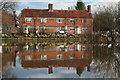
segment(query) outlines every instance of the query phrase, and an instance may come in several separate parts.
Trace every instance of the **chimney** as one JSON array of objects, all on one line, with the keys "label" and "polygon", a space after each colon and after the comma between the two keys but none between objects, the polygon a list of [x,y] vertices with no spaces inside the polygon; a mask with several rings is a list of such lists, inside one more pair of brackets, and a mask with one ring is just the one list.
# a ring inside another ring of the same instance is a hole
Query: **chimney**
[{"label": "chimney", "polygon": [[68,10],[70,10],[70,7],[68,7]]},{"label": "chimney", "polygon": [[13,11],[13,15],[16,15],[16,11]]},{"label": "chimney", "polygon": [[87,8],[87,12],[91,12],[91,5],[88,5]]},{"label": "chimney", "polygon": [[48,4],[48,8],[49,12],[53,12],[53,4]]},{"label": "chimney", "polygon": [[53,73],[53,69],[52,66],[49,66],[48,68],[48,72],[49,74]]},{"label": "chimney", "polygon": [[16,11],[13,11],[13,20],[16,25],[16,19],[17,15],[16,17]]}]

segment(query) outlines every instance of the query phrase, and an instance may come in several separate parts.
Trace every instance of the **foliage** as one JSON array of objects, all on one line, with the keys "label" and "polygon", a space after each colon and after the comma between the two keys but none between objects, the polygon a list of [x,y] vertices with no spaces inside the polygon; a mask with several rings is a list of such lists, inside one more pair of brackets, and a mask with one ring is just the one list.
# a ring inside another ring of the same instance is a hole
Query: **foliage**
[{"label": "foliage", "polygon": [[2,34],[2,38],[79,38],[80,36],[80,34],[57,34],[53,33],[49,34],[44,34],[38,33],[40,34],[36,33],[38,34],[30,33],[32,34]]},{"label": "foliage", "polygon": [[76,73],[80,76],[84,70],[84,67],[76,67]]},{"label": "foliage", "polygon": [[85,8],[85,4],[81,1],[77,1],[77,5],[75,6],[76,10],[87,10]]},{"label": "foliage", "polygon": [[48,41],[37,42],[34,42],[30,41],[31,42],[18,42],[20,43],[16,42],[4,42],[3,41],[2,46],[18,46],[23,45],[36,46],[34,45],[39,46],[53,46],[58,45],[56,46],[63,45],[69,45],[67,44],[71,45],[75,45],[79,44],[79,42],[71,41],[66,42],[58,41],[54,42],[56,41],[52,42]]}]

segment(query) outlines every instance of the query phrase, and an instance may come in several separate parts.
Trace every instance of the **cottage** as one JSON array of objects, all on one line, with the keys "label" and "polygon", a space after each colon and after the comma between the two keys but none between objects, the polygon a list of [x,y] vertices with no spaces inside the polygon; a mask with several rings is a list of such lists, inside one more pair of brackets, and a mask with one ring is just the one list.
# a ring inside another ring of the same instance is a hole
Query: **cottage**
[{"label": "cottage", "polygon": [[53,4],[48,4],[48,9],[32,9],[26,8],[21,11],[22,14],[21,15],[23,33],[65,33],[72,34],[70,33],[83,34],[91,34],[93,29],[92,24],[93,20],[92,19],[92,15],[90,11],[91,11],[91,7],[89,4],[87,10],[54,10],[53,8]]}]

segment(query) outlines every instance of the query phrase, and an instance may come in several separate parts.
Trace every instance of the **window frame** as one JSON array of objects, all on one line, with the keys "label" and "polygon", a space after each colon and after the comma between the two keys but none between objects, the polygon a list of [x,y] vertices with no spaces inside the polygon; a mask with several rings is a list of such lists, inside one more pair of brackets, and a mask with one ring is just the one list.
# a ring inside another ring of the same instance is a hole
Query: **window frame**
[{"label": "window frame", "polygon": [[[75,30],[75,29],[76,28],[74,27],[70,27],[70,28],[70,30]],[[72,29],[71,28],[74,28],[74,29]]]},{"label": "window frame", "polygon": [[41,55],[41,60],[47,60],[47,55]]},{"label": "window frame", "polygon": [[6,27],[7,32],[9,29],[9,27]]},{"label": "window frame", "polygon": [[88,19],[82,19],[82,23],[87,24],[88,23]]},{"label": "window frame", "polygon": [[9,27],[9,30],[12,30],[12,27]]},{"label": "window frame", "polygon": [[47,23],[47,18],[41,18],[41,22],[43,23]]},{"label": "window frame", "polygon": [[70,23],[75,23],[75,19],[70,19]]},{"label": "window frame", "polygon": [[82,27],[83,32],[84,31],[88,31],[88,27]]},{"label": "window frame", "polygon": [[76,56],[74,56],[76,55],[71,53],[70,55],[70,59],[75,59]]},{"label": "window frame", "polygon": [[30,23],[32,22],[32,18],[30,17],[26,17],[25,20],[25,22]]},{"label": "window frame", "polygon": [[69,49],[69,51],[75,51],[75,46],[71,46]]},{"label": "window frame", "polygon": [[63,57],[63,55],[61,54],[57,54],[56,57],[56,59],[61,60]]},{"label": "window frame", "polygon": [[[59,18],[57,19],[57,23],[62,23],[63,21],[63,19]],[[59,22],[59,20],[60,20],[60,21]]]},{"label": "window frame", "polygon": [[32,60],[32,56],[31,55],[27,55],[26,57],[25,55],[25,60],[27,61],[31,61]]}]

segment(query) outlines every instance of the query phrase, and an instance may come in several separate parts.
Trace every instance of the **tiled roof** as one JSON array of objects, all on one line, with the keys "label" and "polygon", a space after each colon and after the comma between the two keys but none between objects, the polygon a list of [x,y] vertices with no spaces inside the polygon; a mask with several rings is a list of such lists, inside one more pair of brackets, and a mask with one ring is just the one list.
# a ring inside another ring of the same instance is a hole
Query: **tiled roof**
[{"label": "tiled roof", "polygon": [[22,63],[22,67],[27,68],[44,68],[52,65],[52,67],[84,67],[88,65],[90,65],[90,64],[92,60],[93,59],[84,60],[86,59],[70,59],[66,60],[35,60],[27,61],[23,60]]},{"label": "tiled roof", "polygon": [[51,12],[50,13],[48,9],[26,9],[28,8],[22,10],[22,17],[38,17],[49,18],[47,17],[52,18],[92,18],[92,14],[91,13],[86,11],[87,10],[54,10]]}]

